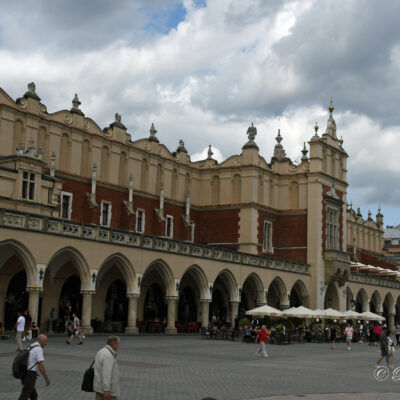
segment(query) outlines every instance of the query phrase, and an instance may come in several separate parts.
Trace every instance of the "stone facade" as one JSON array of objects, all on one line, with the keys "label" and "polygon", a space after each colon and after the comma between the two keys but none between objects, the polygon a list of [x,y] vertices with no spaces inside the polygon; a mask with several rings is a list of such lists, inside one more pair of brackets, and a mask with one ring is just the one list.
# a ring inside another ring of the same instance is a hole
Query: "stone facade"
[{"label": "stone facade", "polygon": [[[349,262],[369,257],[382,266],[383,218],[379,211],[376,222],[369,217],[366,222],[346,205],[346,165],[347,157],[342,140],[337,137],[332,104],[325,133],[318,135],[318,125],[309,142],[309,152],[304,144],[300,164],[294,164],[286,155],[279,131],[273,156],[269,162],[260,156],[256,141],[257,130],[253,125],[247,130],[248,139],[241,152],[220,163],[213,159],[211,148],[207,159],[192,163],[182,140],[174,153],[161,144],[153,123],[148,138],[133,140],[117,113],[109,127],[102,129],[82,112],[77,95],[70,111],[64,110],[49,114],[37,95],[35,86],[31,83],[27,93],[15,101],[0,89],[0,273],[0,319],[9,326],[18,303],[29,306],[32,318],[45,325],[52,307],[60,320],[70,308],[81,314],[84,328],[89,333],[94,325],[106,330],[123,328],[132,333],[142,330],[158,330],[165,319],[165,332],[176,333],[176,321],[187,330],[194,323],[205,325],[213,312],[231,322],[243,310],[266,303],[282,308],[295,305],[323,308],[329,306],[344,310],[352,299],[362,311],[369,310],[372,303],[375,310],[393,318],[400,293],[399,283],[392,277],[374,277],[351,270]],[[17,297],[15,293],[22,284],[26,293]],[[395,264],[387,262],[385,268],[396,270]]]}]

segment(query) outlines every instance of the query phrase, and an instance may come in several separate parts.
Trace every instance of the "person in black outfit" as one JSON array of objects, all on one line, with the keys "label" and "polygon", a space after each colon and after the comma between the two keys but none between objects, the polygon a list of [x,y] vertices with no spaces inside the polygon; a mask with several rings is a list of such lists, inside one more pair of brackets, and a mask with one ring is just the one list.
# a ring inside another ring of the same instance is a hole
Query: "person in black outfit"
[{"label": "person in black outfit", "polygon": [[332,349],[335,349],[336,336],[337,334],[336,329],[333,324],[330,329],[330,340],[332,343]]}]

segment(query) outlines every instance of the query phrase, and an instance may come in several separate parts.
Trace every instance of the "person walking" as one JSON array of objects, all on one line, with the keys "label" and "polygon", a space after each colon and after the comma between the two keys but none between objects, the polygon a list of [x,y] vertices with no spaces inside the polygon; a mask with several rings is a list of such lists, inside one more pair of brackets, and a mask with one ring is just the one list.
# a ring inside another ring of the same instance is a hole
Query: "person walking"
[{"label": "person walking", "polygon": [[17,350],[18,351],[22,351],[22,337],[24,333],[25,329],[25,319],[21,312],[18,312],[17,315],[17,321],[15,325],[16,334]]},{"label": "person walking", "polygon": [[117,400],[120,394],[119,381],[119,368],[116,359],[117,355],[117,351],[120,345],[120,338],[116,336],[110,336],[107,341],[105,347],[104,347],[98,351],[95,357],[94,368],[94,377],[93,388],[96,393],[96,400],[108,399],[113,400]]},{"label": "person walking", "polygon": [[66,341],[67,344],[71,344],[71,343],[74,338],[74,337],[78,337],[79,341],[79,345],[83,344],[83,342],[82,338],[80,334],[80,321],[78,317],[77,317],[75,313],[72,314],[73,319],[72,324],[72,333],[69,339],[69,340]]},{"label": "person walking", "polygon": [[389,359],[389,352],[387,336],[386,331],[387,333],[387,328],[383,327],[381,333],[379,337],[379,341],[380,345],[381,355],[377,361],[376,366],[374,367],[378,368],[380,363],[383,359],[384,358],[386,358],[387,367],[389,367],[390,360]]},{"label": "person walking", "polygon": [[268,338],[268,337],[265,324],[260,328],[262,329],[258,331],[255,343],[260,343],[260,347],[259,348],[256,352],[255,355],[260,355],[260,353],[263,353],[264,357],[268,357],[268,355],[266,351],[266,341]]},{"label": "person walking", "polygon": [[55,312],[55,308],[53,307],[50,312],[49,317],[49,333],[54,333],[54,328]]},{"label": "person walking", "polygon": [[39,335],[38,341],[33,343],[30,347],[31,349],[29,355],[27,367],[27,372],[21,380],[22,385],[23,385],[21,393],[18,400],[27,400],[29,399],[34,400],[38,400],[38,395],[35,387],[38,374],[39,370],[46,382],[46,386],[50,386],[50,381],[47,374],[44,364],[43,348],[47,345],[48,338],[44,335]]},{"label": "person walking", "polygon": [[334,325],[331,325],[330,332],[330,340],[332,343],[332,349],[335,349],[336,336],[337,334],[336,329]]},{"label": "person walking", "polygon": [[398,321],[395,328],[396,343],[396,347],[399,347],[400,345],[400,322]]},{"label": "person walking", "polygon": [[351,343],[353,336],[354,330],[350,323],[350,321],[347,325],[346,329],[345,327],[345,332],[347,345],[347,349],[350,350],[351,350]]}]

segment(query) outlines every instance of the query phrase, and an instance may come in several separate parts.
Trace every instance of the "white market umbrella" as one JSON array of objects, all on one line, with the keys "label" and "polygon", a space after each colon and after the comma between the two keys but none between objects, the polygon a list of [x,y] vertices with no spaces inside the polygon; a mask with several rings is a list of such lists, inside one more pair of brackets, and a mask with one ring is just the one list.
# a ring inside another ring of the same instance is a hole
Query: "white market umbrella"
[{"label": "white market umbrella", "polygon": [[325,317],[325,311],[320,309],[317,309],[313,310],[313,315],[314,313],[313,317],[316,318],[324,319]]},{"label": "white market umbrella", "polygon": [[361,316],[361,314],[352,310],[348,310],[343,314],[345,315],[347,319],[362,319]]},{"label": "white market umbrella", "polygon": [[283,316],[301,318],[312,318],[314,317],[314,313],[311,309],[301,306],[297,307],[293,307],[285,310],[282,313]]},{"label": "white market umbrella", "polygon": [[364,312],[360,314],[360,319],[367,320],[384,321],[385,319],[384,317],[374,313],[370,312]]},{"label": "white market umbrella", "polygon": [[282,314],[283,313],[279,310],[274,308],[267,305],[263,305],[263,306],[250,310],[249,309],[246,313],[246,315],[263,316],[281,316]]},{"label": "white market umbrella", "polygon": [[335,310],[331,308],[329,308],[325,310],[324,311],[325,318],[334,319],[346,319],[344,312],[342,312]]}]

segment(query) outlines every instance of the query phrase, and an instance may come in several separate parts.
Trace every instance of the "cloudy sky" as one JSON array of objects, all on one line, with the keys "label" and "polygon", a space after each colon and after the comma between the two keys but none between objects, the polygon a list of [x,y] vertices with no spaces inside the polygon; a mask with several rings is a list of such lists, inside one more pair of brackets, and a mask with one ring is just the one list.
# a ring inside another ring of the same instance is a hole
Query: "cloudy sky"
[{"label": "cloudy sky", "polygon": [[336,107],[334,115],[348,155],[349,200],[366,215],[369,209],[375,214],[380,203],[387,225],[400,224],[400,56],[399,1],[328,0],[324,1],[207,0],[84,0],[36,0],[16,1],[0,0],[0,86],[15,99],[24,93],[28,82],[35,81],[39,95],[50,112],[70,108],[73,95],[78,92],[84,113],[104,127],[113,121],[115,112],[119,112],[134,141],[147,136],[151,123],[155,123],[160,141],[173,152],[182,138],[193,160],[204,158],[209,144],[213,146],[215,158],[221,161],[233,154],[240,154],[249,124],[253,121],[259,131],[256,139],[261,155],[270,161],[278,127],[284,139],[282,143],[293,161],[300,159],[303,143],[311,138],[315,121],[324,132],[328,115],[327,107],[331,97]]}]

